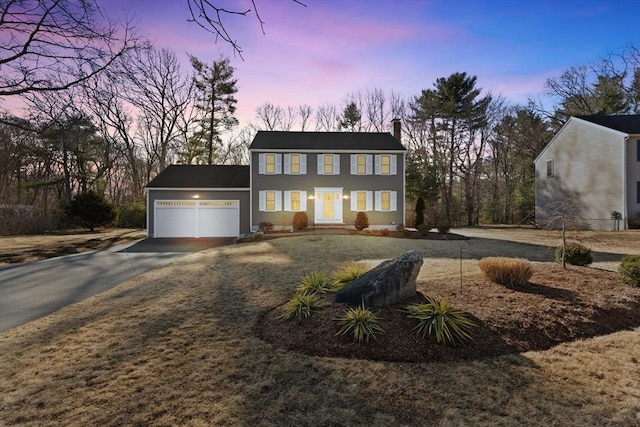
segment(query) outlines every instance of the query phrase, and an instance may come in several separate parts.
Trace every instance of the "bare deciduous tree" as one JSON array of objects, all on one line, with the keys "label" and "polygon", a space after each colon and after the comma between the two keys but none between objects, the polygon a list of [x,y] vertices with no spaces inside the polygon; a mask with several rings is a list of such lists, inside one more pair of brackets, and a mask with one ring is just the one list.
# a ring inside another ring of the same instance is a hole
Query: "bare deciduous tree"
[{"label": "bare deciduous tree", "polygon": [[18,95],[27,93],[61,91],[87,80],[111,66],[115,60],[137,45],[138,41],[131,23],[127,22],[122,25],[104,18],[95,1],[89,0],[9,0],[0,2],[0,83],[0,96]]}]

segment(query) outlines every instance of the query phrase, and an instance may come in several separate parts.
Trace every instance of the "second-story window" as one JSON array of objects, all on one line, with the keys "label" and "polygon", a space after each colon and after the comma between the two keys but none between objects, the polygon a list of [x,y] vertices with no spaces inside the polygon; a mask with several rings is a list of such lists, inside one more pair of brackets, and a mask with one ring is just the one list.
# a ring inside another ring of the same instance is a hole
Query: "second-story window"
[{"label": "second-story window", "polygon": [[284,173],[291,175],[297,175],[306,174],[306,154],[294,153],[290,154],[284,154]]},{"label": "second-story window", "polygon": [[548,160],[546,164],[547,172],[547,177],[553,177],[554,175],[554,161],[552,160]]},{"label": "second-story window", "polygon": [[372,174],[372,155],[368,154],[351,154],[351,175],[367,175]]},{"label": "second-story window", "polygon": [[396,155],[384,154],[380,155],[375,155],[375,173],[378,175],[396,175],[397,171],[397,166]]},{"label": "second-story window", "polygon": [[333,163],[333,156],[327,155],[324,156],[323,165],[323,174],[328,175],[332,175],[334,166]]},{"label": "second-story window", "polygon": [[281,154],[273,153],[259,153],[259,174],[282,174],[282,165]]},{"label": "second-story window", "polygon": [[338,175],[340,172],[340,158],[338,154],[318,154],[318,166],[317,173],[320,175]]},{"label": "second-story window", "polygon": [[276,165],[275,154],[266,154],[265,157],[265,172],[268,174],[275,174],[276,170]]}]

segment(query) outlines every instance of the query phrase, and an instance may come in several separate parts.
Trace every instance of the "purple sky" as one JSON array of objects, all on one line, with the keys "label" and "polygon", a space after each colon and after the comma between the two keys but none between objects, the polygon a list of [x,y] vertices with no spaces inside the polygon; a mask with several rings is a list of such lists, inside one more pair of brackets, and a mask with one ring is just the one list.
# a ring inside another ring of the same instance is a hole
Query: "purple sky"
[{"label": "purple sky", "polygon": [[[186,21],[188,14],[187,0],[103,0],[109,14],[127,11],[134,16],[141,30],[158,46],[172,49],[184,63],[184,72],[191,72],[186,53],[190,53],[207,62],[218,59],[221,53],[230,57],[238,79],[238,116],[243,126],[253,117],[256,107],[267,102],[282,106],[343,104],[348,94],[378,88],[388,94],[394,91],[406,97],[419,95],[421,90],[431,87],[436,79],[459,71],[478,76],[478,86],[506,97],[511,103],[525,103],[527,98],[543,95],[543,82],[572,66],[587,65],[630,44],[640,48],[640,0],[342,0],[301,0],[305,7],[288,0],[255,0],[261,17],[265,23],[263,35],[255,16],[233,18],[228,21],[228,29],[243,49],[244,61],[234,56],[230,46],[222,42],[215,43],[211,35]],[[250,0],[215,0],[216,4],[237,8],[252,8]]]}]

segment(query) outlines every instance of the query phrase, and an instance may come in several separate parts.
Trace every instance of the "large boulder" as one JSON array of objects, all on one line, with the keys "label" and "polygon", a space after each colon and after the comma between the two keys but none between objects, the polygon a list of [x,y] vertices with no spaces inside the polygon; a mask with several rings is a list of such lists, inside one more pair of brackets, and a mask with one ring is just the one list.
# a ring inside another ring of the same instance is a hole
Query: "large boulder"
[{"label": "large boulder", "polygon": [[335,303],[346,303],[352,306],[357,306],[363,304],[367,307],[381,307],[396,304],[406,300],[416,295],[416,280],[423,262],[420,253],[414,250],[407,252],[395,259],[386,261],[356,279],[336,293]]}]

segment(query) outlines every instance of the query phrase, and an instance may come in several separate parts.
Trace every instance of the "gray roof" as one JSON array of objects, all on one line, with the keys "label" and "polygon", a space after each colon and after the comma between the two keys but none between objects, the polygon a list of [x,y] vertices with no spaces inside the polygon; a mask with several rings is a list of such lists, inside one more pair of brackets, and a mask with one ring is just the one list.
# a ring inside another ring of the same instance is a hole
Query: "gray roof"
[{"label": "gray roof", "polygon": [[249,166],[233,165],[170,165],[152,180],[147,186],[149,188],[249,188],[250,180],[250,171]]},{"label": "gray roof", "polygon": [[640,115],[592,115],[590,116],[577,116],[578,118],[618,131],[629,134],[640,134]]},{"label": "gray roof", "polygon": [[358,151],[363,150],[406,150],[394,136],[387,132],[310,132],[258,131],[248,150],[318,150],[327,151],[350,150]]}]

